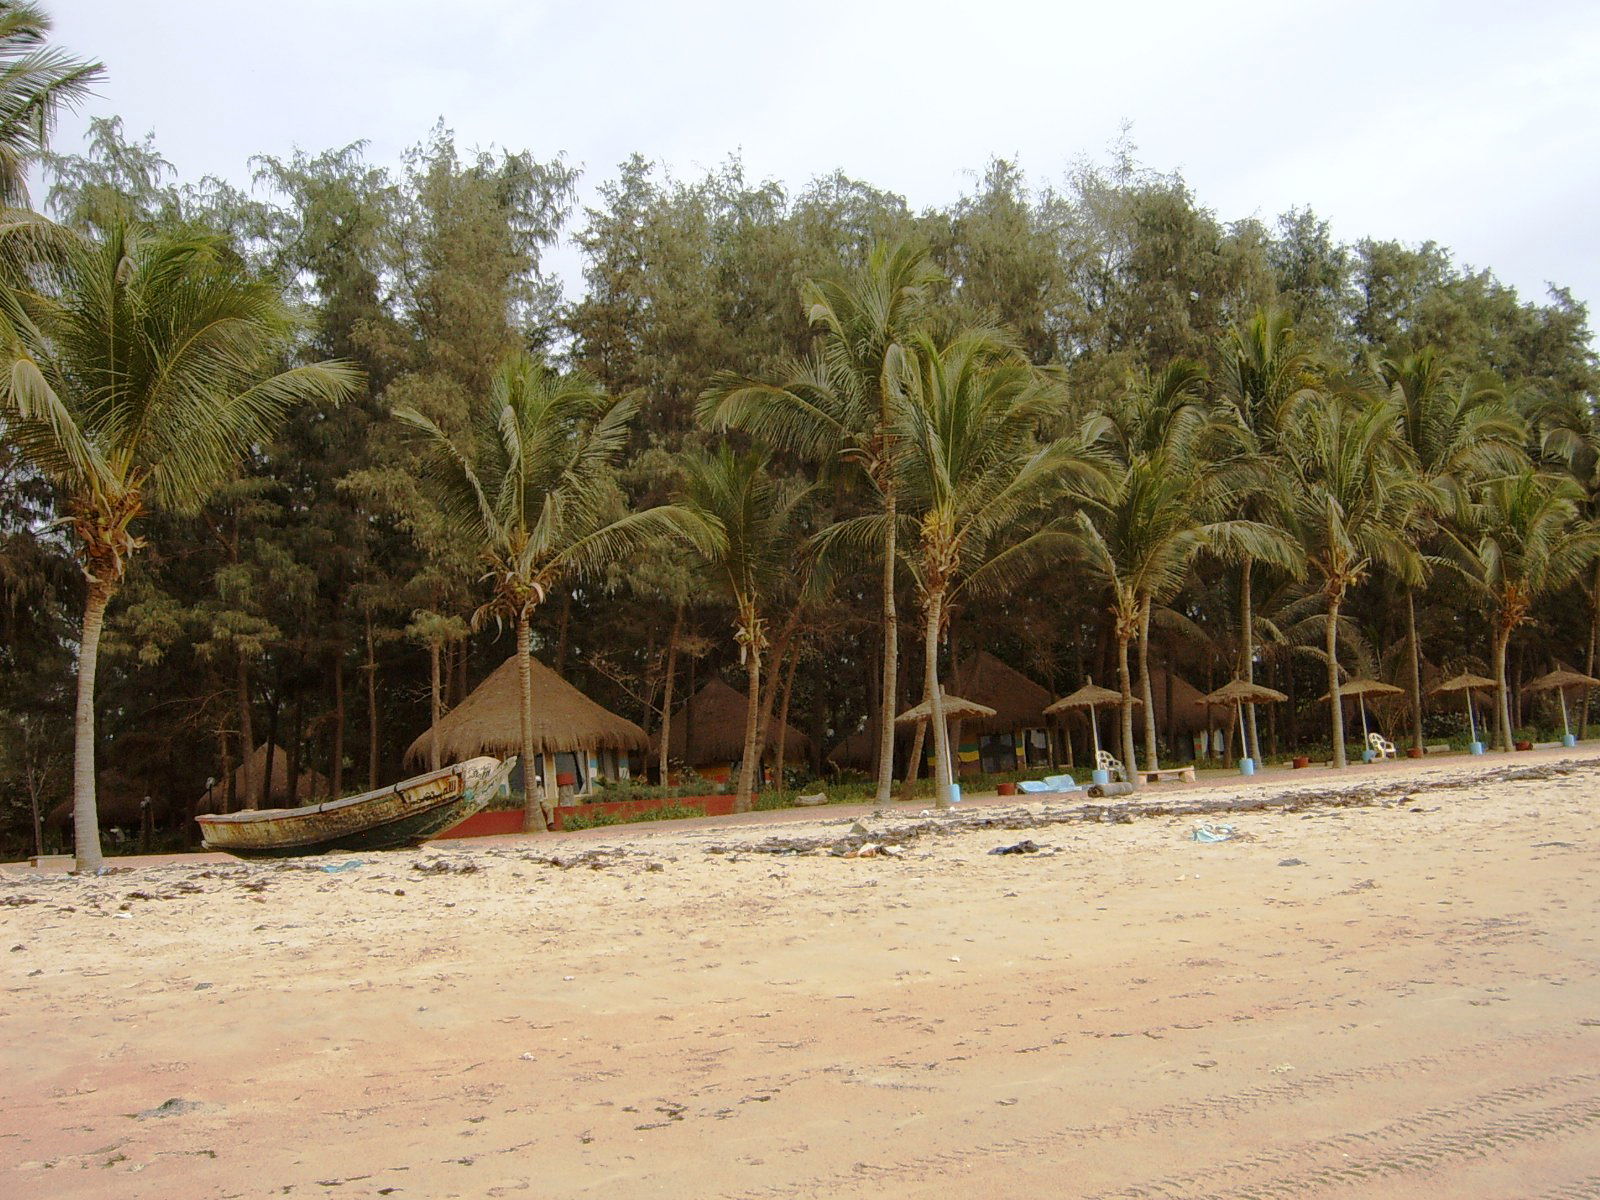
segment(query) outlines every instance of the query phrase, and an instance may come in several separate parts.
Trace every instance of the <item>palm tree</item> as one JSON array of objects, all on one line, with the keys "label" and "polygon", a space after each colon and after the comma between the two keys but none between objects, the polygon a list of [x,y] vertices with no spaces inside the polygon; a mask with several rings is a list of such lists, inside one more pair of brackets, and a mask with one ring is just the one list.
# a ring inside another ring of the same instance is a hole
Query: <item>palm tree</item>
[{"label": "palm tree", "polygon": [[[1415,586],[1421,577],[1420,557],[1408,537],[1411,514],[1429,501],[1429,493],[1398,430],[1400,411],[1394,401],[1354,391],[1328,392],[1318,404],[1306,407],[1285,450],[1291,472],[1290,515],[1324,600],[1324,649],[1330,696],[1339,696],[1338,631],[1341,607],[1350,589],[1365,579],[1374,563],[1389,569],[1405,586]],[[1342,704],[1330,703],[1334,766],[1346,766]]]},{"label": "palm tree", "polygon": [[907,366],[909,342],[926,326],[931,289],[944,278],[922,249],[901,243],[875,245],[862,268],[844,279],[807,281],[802,294],[811,324],[823,332],[819,351],[807,360],[789,365],[775,384],[722,375],[702,397],[697,412],[703,423],[742,428],[766,443],[792,451],[829,471],[850,463],[870,482],[881,503],[883,644],[881,709],[878,715],[877,803],[889,803],[892,793],[898,646],[895,588],[897,521],[896,449],[892,411]]},{"label": "palm tree", "polygon": [[[670,513],[661,508],[623,515],[621,496],[613,481],[610,465],[626,445],[629,424],[638,407],[632,400],[613,400],[584,374],[559,375],[520,351],[507,356],[496,369],[489,389],[472,407],[470,431],[460,444],[415,408],[399,408],[393,415],[416,433],[425,452],[424,472],[436,488],[447,526],[477,549],[493,594],[472,616],[475,627],[492,618],[515,626],[520,678],[525,830],[548,827],[550,814],[543,811],[533,782],[535,770],[531,658],[531,618],[536,608],[567,577],[589,573],[670,526]],[[557,795],[554,770],[545,771],[545,798],[553,804]]]},{"label": "palm tree", "polygon": [[[1069,540],[1053,519],[1055,503],[1070,482],[1089,483],[1097,474],[1078,446],[1065,438],[1040,445],[1037,430],[1060,411],[1060,394],[1008,341],[990,330],[967,331],[941,346],[924,334],[915,339],[904,388],[894,403],[893,435],[901,448],[896,464],[899,490],[917,532],[906,557],[925,611],[924,678],[935,742],[937,804],[947,806],[953,798],[953,774],[938,671],[938,636],[951,600],[960,590],[1003,590],[1034,574],[1043,559],[1061,553]],[[834,538],[867,536],[888,516],[845,523],[828,532]]]},{"label": "palm tree", "polygon": [[1146,770],[1158,767],[1156,725],[1149,667],[1149,633],[1153,607],[1179,592],[1197,552],[1208,547],[1235,557],[1262,558],[1294,572],[1298,564],[1284,537],[1271,526],[1244,520],[1206,520],[1217,504],[1213,494],[1219,482],[1237,483],[1231,476],[1219,476],[1204,460],[1202,443],[1214,417],[1202,398],[1204,375],[1198,364],[1179,361],[1157,376],[1146,376],[1122,400],[1091,421],[1090,431],[1114,462],[1109,495],[1087,498],[1077,518],[1088,567],[1110,591],[1121,688],[1122,749],[1131,777],[1136,779],[1132,715],[1133,698],[1128,658],[1129,644],[1137,638],[1143,703]]},{"label": "palm tree", "polygon": [[[1499,387],[1484,381],[1454,381],[1430,348],[1415,354],[1382,359],[1376,371],[1400,409],[1401,434],[1425,480],[1436,490],[1436,503],[1419,508],[1412,514],[1413,531],[1420,539],[1430,529],[1442,506],[1464,501],[1473,483],[1493,473],[1513,471],[1526,459],[1522,448],[1526,433],[1524,424]],[[1414,587],[1406,586],[1408,645],[1408,684],[1411,702],[1413,745],[1419,749],[1423,746],[1420,642],[1417,625]]]},{"label": "palm tree", "polygon": [[[1575,395],[1551,401],[1542,406],[1538,416],[1542,454],[1559,462],[1584,492],[1583,516],[1592,526],[1600,527],[1600,415],[1585,395]],[[1589,583],[1590,628],[1584,673],[1594,676],[1600,649],[1600,560],[1596,560]],[[1591,689],[1585,688],[1579,720],[1580,736],[1586,737],[1589,720]]]},{"label": "palm tree", "polygon": [[71,57],[66,51],[45,44],[53,23],[40,5],[0,1],[0,204],[19,207],[28,203],[26,180],[28,168],[43,155],[61,108],[74,108],[89,96],[92,85],[103,75],[103,65]]},{"label": "palm tree", "polygon": [[[1285,507],[1281,471],[1286,441],[1302,406],[1315,395],[1316,367],[1311,355],[1298,346],[1291,316],[1285,309],[1259,309],[1243,327],[1235,328],[1221,349],[1221,365],[1217,377],[1221,401],[1232,416],[1233,489],[1249,498],[1238,508],[1237,515],[1281,526]],[[1253,602],[1253,560],[1246,554],[1240,561],[1240,653],[1237,672],[1248,682],[1253,682],[1256,647]],[[1255,705],[1245,705],[1249,756],[1260,760]]]},{"label": "palm tree", "polygon": [[97,240],[57,228],[39,219],[14,221],[7,232],[47,236],[55,246],[50,265],[36,267],[30,286],[0,287],[0,427],[37,469],[58,483],[88,586],[78,658],[78,692],[74,726],[74,822],[78,870],[93,871],[101,867],[94,766],[94,691],[98,649],[106,608],[143,540],[136,529],[151,507],[191,511],[263,441],[292,407],[309,400],[335,402],[353,393],[359,380],[354,368],[331,362],[274,372],[290,343],[294,324],[277,288],[249,275],[241,263],[215,240],[160,236],[132,225],[115,225]]},{"label": "palm tree", "polygon": [[768,644],[767,621],[784,592],[803,541],[799,525],[800,509],[809,492],[773,477],[768,456],[761,452],[736,453],[724,444],[715,454],[692,455],[684,460],[687,482],[674,519],[677,529],[698,550],[732,602],[735,610],[735,638],[747,675],[747,703],[743,753],[734,810],[749,811],[754,794],[756,770],[761,751],[758,722],[762,699],[761,670]]},{"label": "palm tree", "polygon": [[1570,478],[1542,473],[1530,465],[1511,475],[1492,479],[1480,486],[1452,537],[1455,563],[1491,604],[1491,642],[1496,684],[1496,745],[1500,750],[1512,750],[1509,698],[1506,675],[1507,648],[1511,636],[1529,617],[1538,600],[1575,580],[1600,554],[1600,530],[1581,520],[1582,489]]}]

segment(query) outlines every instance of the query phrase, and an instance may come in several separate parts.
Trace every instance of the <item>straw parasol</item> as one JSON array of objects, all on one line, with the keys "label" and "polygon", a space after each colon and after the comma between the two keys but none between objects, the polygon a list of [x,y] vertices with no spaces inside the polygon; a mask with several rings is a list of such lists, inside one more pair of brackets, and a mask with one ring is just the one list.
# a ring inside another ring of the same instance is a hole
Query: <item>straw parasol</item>
[{"label": "straw parasol", "polygon": [[[531,660],[533,703],[533,751],[537,754],[607,749],[621,751],[648,749],[648,738],[638,726],[597,704],[535,658]],[[505,756],[522,753],[520,682],[517,657],[513,654],[492,673],[460,704],[440,720],[438,730],[442,763],[459,762],[480,755]],[[406,750],[405,761],[413,766],[429,760],[432,730],[426,730]]]},{"label": "straw parasol", "polygon": [[[1101,749],[1098,733],[1096,710],[1100,707],[1120,705],[1122,698],[1120,693],[1094,684],[1090,678],[1086,680],[1085,685],[1069,695],[1053,702],[1043,710],[1047,716],[1079,709],[1087,709],[1090,717],[1094,747],[1097,757]],[[1142,703],[1142,698],[1132,697],[1132,704],[1137,705]]]},{"label": "straw parasol", "polygon": [[1566,696],[1566,690],[1571,687],[1600,687],[1600,679],[1565,668],[1559,668],[1524,685],[1523,692],[1531,692],[1556,690],[1560,699],[1564,730],[1564,736],[1571,737]]},{"label": "straw parasol", "polygon": [[[670,746],[674,757],[692,767],[738,762],[743,757],[747,700],[745,695],[714,675],[673,716],[669,724]],[[790,724],[784,736],[786,762],[804,761],[810,750],[810,739]],[[765,742],[757,753],[776,747],[778,727],[775,719],[770,723]]]},{"label": "straw parasol", "polygon": [[[1361,717],[1364,743],[1369,735],[1364,699],[1367,695],[1392,695],[1403,694],[1403,688],[1376,680],[1364,678],[1357,678],[1341,683],[1338,690],[1340,700],[1353,697],[1357,699]],[[1320,702],[1327,702],[1330,698],[1330,694],[1325,694],[1320,698]]]},{"label": "straw parasol", "polygon": [[1479,690],[1493,689],[1497,686],[1495,681],[1480,675],[1464,672],[1429,689],[1429,696],[1453,692],[1461,692],[1465,694],[1471,742],[1477,743],[1476,723],[1472,700],[1472,692]]},{"label": "straw parasol", "polygon": [[[986,705],[946,693],[941,698],[941,705],[946,721],[988,718],[996,715],[996,710]],[[929,720],[932,714],[931,699],[925,701],[899,714],[894,720],[897,725],[906,725]]]},{"label": "straw parasol", "polygon": [[1235,679],[1199,699],[1198,703],[1206,707],[1232,705],[1236,707],[1242,744],[1247,746],[1242,705],[1287,701],[1287,695],[1264,685],[1239,679]]}]

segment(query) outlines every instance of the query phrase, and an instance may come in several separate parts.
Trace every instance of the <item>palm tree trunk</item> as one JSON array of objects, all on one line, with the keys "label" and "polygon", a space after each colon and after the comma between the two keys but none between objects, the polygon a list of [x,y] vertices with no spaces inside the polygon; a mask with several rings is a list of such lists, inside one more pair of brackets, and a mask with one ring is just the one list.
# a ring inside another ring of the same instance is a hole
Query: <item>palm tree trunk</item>
[{"label": "palm tree trunk", "polygon": [[379,745],[379,716],[377,706],[375,644],[371,610],[369,606],[365,611],[365,635],[367,659],[365,666],[369,732],[368,763],[368,790],[376,790],[378,786],[379,765],[378,761]]},{"label": "palm tree trunk", "polygon": [[930,700],[930,715],[935,747],[935,803],[937,808],[949,808],[953,801],[953,774],[950,754],[949,731],[946,725],[938,674],[938,636],[940,623],[942,596],[935,595],[928,598],[926,637],[924,657],[925,686]]},{"label": "palm tree trunk", "polygon": [[883,493],[886,522],[882,588],[883,659],[878,730],[876,804],[887,804],[892,800],[894,747],[894,722],[897,687],[898,646],[895,589],[897,500],[892,480],[886,480]]},{"label": "palm tree trunk", "polygon": [[1121,696],[1120,715],[1122,754],[1128,780],[1134,787],[1138,788],[1138,771],[1134,744],[1131,675],[1129,661],[1129,637],[1120,618],[1118,623],[1118,667]]},{"label": "palm tree trunk", "polygon": [[436,771],[440,769],[441,759],[439,728],[441,717],[441,645],[437,640],[431,640],[429,644],[431,697],[430,752],[430,769]]},{"label": "palm tree trunk", "polygon": [[[922,765],[928,725],[927,721],[919,721],[915,729],[909,758],[900,794],[902,800],[910,801],[913,797],[915,785]],[[922,701],[927,702],[932,694],[927,689],[926,679]]]},{"label": "palm tree trunk", "polygon": [[659,783],[664,786],[668,783],[670,722],[672,714],[677,655],[683,617],[683,604],[679,603],[675,609],[674,623],[668,641],[662,713],[658,747],[659,769]]},{"label": "palm tree trunk", "polygon": [[799,620],[799,606],[792,607],[779,638],[773,647],[770,662],[772,673],[764,688],[757,730],[757,744],[763,754],[772,746],[771,726],[782,682],[784,663],[794,639]]},{"label": "palm tree trunk", "polygon": [[1141,693],[1144,709],[1143,718],[1145,742],[1146,770],[1158,770],[1156,720],[1149,664],[1149,641],[1151,614],[1151,600],[1147,597],[1143,601],[1138,644],[1138,654],[1141,679]]},{"label": "palm tree trunk", "polygon": [[1337,656],[1337,646],[1339,603],[1331,602],[1325,621],[1325,643],[1330,701],[1333,765],[1338,768],[1344,768],[1347,764],[1341,697],[1339,695],[1339,672]]},{"label": "palm tree trunk", "polygon": [[1513,749],[1511,732],[1512,728],[1507,681],[1507,654],[1510,631],[1495,628],[1492,649],[1494,661],[1496,688],[1496,749],[1507,752]]},{"label": "palm tree trunk", "polygon": [[248,663],[241,648],[236,655],[236,697],[241,743],[241,772],[244,790],[241,806],[248,811],[260,808],[260,795],[254,769],[254,741],[248,669]]},{"label": "palm tree trunk", "polygon": [[1409,686],[1411,694],[1413,746],[1420,751],[1423,747],[1424,739],[1422,713],[1420,670],[1420,649],[1416,615],[1414,589],[1406,587],[1409,647]]},{"label": "palm tree trunk", "polygon": [[[1596,562],[1592,593],[1592,604],[1591,627],[1586,659],[1585,673],[1593,677],[1596,664],[1597,645],[1600,641],[1600,561]],[[1583,689],[1583,696],[1579,718],[1579,740],[1587,740],[1587,729],[1589,722],[1591,695],[1591,688],[1587,686]]]},{"label": "palm tree trunk", "polygon": [[783,792],[786,788],[784,770],[786,747],[786,737],[793,686],[801,654],[801,647],[797,646],[790,658],[785,676],[777,721],[775,762],[776,760],[779,790]]},{"label": "palm tree trunk", "polygon": [[[1240,676],[1248,683],[1253,683],[1254,652],[1255,646],[1253,614],[1253,561],[1247,556],[1242,565],[1241,597],[1242,609],[1242,638]],[[1244,705],[1248,740],[1245,754],[1257,762],[1261,762],[1255,704]]]},{"label": "palm tree trunk", "polygon": [[330,772],[331,798],[336,799],[343,795],[343,772],[344,740],[346,720],[342,646],[335,656],[333,682],[334,706]]},{"label": "palm tree trunk", "polygon": [[103,864],[98,822],[95,765],[95,703],[94,698],[98,651],[105,613],[112,591],[109,584],[90,582],[78,655],[78,674],[74,724],[74,763],[73,800],[76,871],[97,873]]},{"label": "palm tree trunk", "polygon": [[[520,731],[522,751],[523,789],[524,810],[523,827],[524,832],[545,831],[550,827],[551,815],[543,803],[535,784],[535,779],[538,761],[535,753],[533,723],[530,619],[526,608],[518,612],[517,627],[517,649],[520,692]],[[553,769],[546,774],[554,775]]]},{"label": "palm tree trunk", "polygon": [[740,770],[734,810],[741,813],[750,811],[752,807],[755,774],[759,751],[758,736],[758,720],[761,696],[761,650],[756,633],[759,629],[758,619],[754,613],[745,614],[743,627],[751,632],[747,658],[748,683],[747,688],[747,704],[743,745],[744,749]]}]

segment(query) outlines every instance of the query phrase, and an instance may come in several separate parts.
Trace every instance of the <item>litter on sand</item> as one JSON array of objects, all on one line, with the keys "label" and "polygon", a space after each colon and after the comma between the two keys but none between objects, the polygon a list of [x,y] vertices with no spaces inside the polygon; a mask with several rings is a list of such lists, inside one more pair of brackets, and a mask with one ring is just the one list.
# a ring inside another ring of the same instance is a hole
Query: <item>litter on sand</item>
[{"label": "litter on sand", "polygon": [[328,873],[337,873],[349,870],[364,865],[361,859],[349,859],[340,862],[324,864],[320,866],[321,871]]},{"label": "litter on sand", "polygon": [[1237,835],[1234,826],[1228,824],[1201,822],[1196,824],[1193,834],[1193,841],[1201,843],[1218,843],[1233,839]]}]

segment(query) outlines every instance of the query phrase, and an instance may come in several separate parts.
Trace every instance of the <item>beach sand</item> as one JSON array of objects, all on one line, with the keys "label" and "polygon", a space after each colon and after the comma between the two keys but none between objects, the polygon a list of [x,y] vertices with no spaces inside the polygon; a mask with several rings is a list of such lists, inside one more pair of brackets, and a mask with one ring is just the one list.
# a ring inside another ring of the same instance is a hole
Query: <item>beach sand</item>
[{"label": "beach sand", "polygon": [[[1580,750],[1349,770],[1337,778],[1282,775],[1143,794],[1143,803],[1293,800],[1305,805],[1221,814],[1240,836],[1197,844],[1194,814],[1086,821],[1077,801],[975,807],[927,820],[903,809],[861,821],[829,809],[768,819],[651,826],[271,864],[184,858],[83,878],[0,871],[0,1194],[9,1197],[1002,1197],[1572,1197],[1600,1195],[1600,756]],[[898,843],[899,856],[837,857],[835,840]],[[1025,837],[1038,853],[990,854]]]}]

